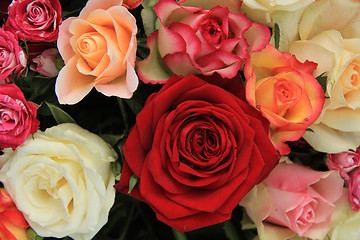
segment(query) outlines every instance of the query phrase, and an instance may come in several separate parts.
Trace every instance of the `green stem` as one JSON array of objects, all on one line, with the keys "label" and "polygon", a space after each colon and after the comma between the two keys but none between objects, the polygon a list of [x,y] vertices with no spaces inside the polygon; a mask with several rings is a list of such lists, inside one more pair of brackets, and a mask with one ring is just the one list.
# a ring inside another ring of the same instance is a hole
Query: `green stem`
[{"label": "green stem", "polygon": [[187,240],[187,239],[186,235],[179,232],[174,229],[172,229],[173,234],[175,239],[178,240]]}]

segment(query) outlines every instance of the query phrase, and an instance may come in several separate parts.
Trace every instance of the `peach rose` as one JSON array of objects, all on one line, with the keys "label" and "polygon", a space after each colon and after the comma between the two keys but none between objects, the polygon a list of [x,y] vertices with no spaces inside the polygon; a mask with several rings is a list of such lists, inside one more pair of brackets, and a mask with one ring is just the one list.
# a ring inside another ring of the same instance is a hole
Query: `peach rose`
[{"label": "peach rose", "polygon": [[269,45],[260,52],[252,54],[250,59],[245,62],[244,73],[246,80],[246,97],[249,103],[260,111],[268,119],[271,124],[270,128],[271,138],[273,143],[282,155],[290,153],[290,148],[284,143],[287,141],[294,141],[300,138],[304,133],[307,127],[311,125],[318,117],[323,106],[324,100],[324,93],[322,87],[312,75],[313,70],[316,68],[316,64],[309,62],[301,63],[293,56],[288,53],[282,53],[278,51],[270,45]]},{"label": "peach rose", "polygon": [[342,196],[343,188],[343,181],[337,171],[332,171],[320,172],[298,164],[282,162],[277,166],[263,182],[259,184],[249,193],[243,199],[239,204],[245,207],[247,213],[256,225],[260,240],[283,240],[288,239],[296,235],[313,239],[323,239],[330,229],[332,213],[335,207],[334,203]]},{"label": "peach rose", "polygon": [[138,79],[134,69],[137,45],[136,40],[137,27],[135,18],[125,7],[121,6],[123,0],[89,0],[86,5],[82,10],[79,16],[66,19],[60,27],[58,43],[58,49],[65,63],[57,78],[55,89],[59,102],[63,104],[75,104],[85,97],[93,88],[107,96],[116,96],[124,98],[130,98],[137,87],[138,83]]}]

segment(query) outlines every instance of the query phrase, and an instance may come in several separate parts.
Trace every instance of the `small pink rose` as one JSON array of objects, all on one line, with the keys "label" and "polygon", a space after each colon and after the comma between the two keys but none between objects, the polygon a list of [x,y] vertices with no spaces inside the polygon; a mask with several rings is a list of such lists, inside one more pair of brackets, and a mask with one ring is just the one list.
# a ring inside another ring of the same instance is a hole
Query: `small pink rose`
[{"label": "small pink rose", "polygon": [[0,29],[0,84],[9,83],[12,79],[12,75],[14,71],[15,77],[19,77],[21,73],[25,68],[27,63],[26,56],[23,50],[19,45],[17,38],[17,36],[10,31],[7,31],[1,28]]},{"label": "small pink rose", "polygon": [[355,169],[356,168],[360,165],[360,151],[358,147],[355,151],[349,150],[349,151],[333,154],[327,154],[327,160],[326,164],[330,170],[337,170],[341,173],[340,174],[345,180],[349,180],[349,178],[348,173]]},{"label": "small pink rose", "polygon": [[[224,78],[233,78],[238,72],[242,66],[244,60],[248,58],[250,53],[261,50],[269,42],[270,36],[269,29],[264,25],[252,22],[243,14],[235,14],[229,11],[227,7],[216,6],[208,10],[201,7],[193,7],[180,5],[174,1],[165,0],[167,1],[159,1],[155,7],[155,11],[161,22],[159,30],[149,35],[147,44],[150,49],[150,53],[147,59],[138,63],[138,72],[140,79],[145,82],[158,83],[165,83],[170,76],[174,74],[185,76],[190,74],[201,75],[211,75],[216,72]],[[217,0],[215,1],[186,1],[186,4],[195,2],[204,5],[221,2]],[[222,1],[222,5],[225,5],[225,1]]]},{"label": "small pink rose", "polygon": [[59,0],[13,0],[8,9],[8,18],[6,24],[7,26],[12,28],[17,34],[22,41],[24,38],[28,41],[32,41],[37,42],[41,41],[50,42],[57,40],[58,35],[59,27],[62,21],[61,14],[62,9]]},{"label": "small pink rose", "polygon": [[14,84],[2,84],[0,87],[0,148],[6,148],[10,147],[14,150],[17,146],[21,145],[28,136],[36,132],[39,126],[39,122],[36,118],[37,112],[37,106],[30,102],[27,102],[23,94],[19,88]]},{"label": "small pink rose", "polygon": [[54,77],[58,75],[59,70],[57,69],[55,61],[60,57],[58,52],[56,48],[52,48],[46,50],[41,54],[36,57],[32,60],[32,64],[30,65],[30,69],[43,75],[49,77]]},{"label": "small pink rose", "polygon": [[[330,221],[335,202],[341,197],[343,189],[343,181],[337,171],[320,172],[298,164],[282,162],[271,172],[269,176],[250,193],[246,196],[240,204],[245,207],[248,214],[257,226],[259,233],[260,239],[286,239],[292,237],[296,234],[302,237],[307,237],[313,239],[323,239],[330,229],[331,222]],[[266,238],[261,237],[267,235]]]}]

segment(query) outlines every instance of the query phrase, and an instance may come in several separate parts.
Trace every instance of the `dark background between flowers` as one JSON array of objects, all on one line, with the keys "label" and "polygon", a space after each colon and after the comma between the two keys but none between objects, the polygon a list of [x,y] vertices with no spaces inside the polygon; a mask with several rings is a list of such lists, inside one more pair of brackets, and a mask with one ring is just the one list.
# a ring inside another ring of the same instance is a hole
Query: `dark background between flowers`
[{"label": "dark background between flowers", "polygon": [[[54,90],[56,78],[43,77],[32,71],[28,67],[19,78],[13,81],[22,90],[27,100],[39,105],[37,118],[40,122],[40,130],[45,129],[63,122],[75,122],[82,127],[100,136],[116,150],[119,156],[117,163],[113,165],[115,171],[119,172],[119,168],[122,164],[123,160],[121,149],[130,129],[135,123],[136,116],[141,110],[148,96],[160,89],[161,85],[144,84],[140,81],[138,88],[131,99],[122,99],[114,97],[107,97],[94,90],[81,101],[74,105],[59,105]],[[115,203],[110,212],[108,222],[93,239],[98,240],[218,240],[226,239],[233,240],[244,240],[253,239],[256,235],[256,230],[241,230],[241,222],[244,210],[240,207],[235,208],[231,219],[226,222],[181,234],[156,219],[155,214],[149,206],[122,193],[117,193]],[[323,157],[321,153],[316,151],[299,141],[291,144],[292,151],[289,157],[294,160],[299,160],[306,165],[316,162],[317,166],[310,166],[314,169],[321,169],[323,165],[320,161],[310,161],[314,159],[318,159]],[[149,52],[146,45],[146,36],[142,24],[140,13],[142,8],[141,4],[138,8],[129,11],[136,17],[138,28],[138,38],[137,60],[145,59]],[[63,12],[63,19],[72,16],[78,16],[79,12],[86,5],[87,0],[60,0]],[[0,24],[5,23],[7,16],[7,7],[12,0],[0,0]],[[21,45],[28,54],[28,43],[20,41]],[[41,236],[34,236],[33,239],[40,240]],[[52,43],[56,48],[56,42]],[[57,239],[55,238],[43,238],[47,239]],[[64,239],[72,239],[68,237]]]}]

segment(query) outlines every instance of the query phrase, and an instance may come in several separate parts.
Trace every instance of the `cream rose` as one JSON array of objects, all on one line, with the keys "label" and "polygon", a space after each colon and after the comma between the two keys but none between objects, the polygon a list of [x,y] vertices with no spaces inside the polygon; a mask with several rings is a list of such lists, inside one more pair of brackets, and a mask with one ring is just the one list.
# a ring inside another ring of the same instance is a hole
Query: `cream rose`
[{"label": "cream rose", "polygon": [[77,240],[92,238],[108,220],[108,213],[114,202],[115,194],[114,184],[115,178],[110,168],[110,163],[115,160],[116,154],[100,137],[87,131],[77,125],[68,123],[49,128],[44,132],[39,131],[32,136],[29,136],[25,142],[14,151],[7,149],[6,153],[0,157],[0,162],[5,162],[0,171],[0,180],[18,208],[24,215],[29,224],[40,236],[61,238],[68,235]]},{"label": "cream rose", "polygon": [[313,131],[307,131],[303,136],[316,150],[331,153],[335,153],[347,151],[351,149],[355,150],[360,144],[360,125],[358,124],[360,120],[360,35],[358,38],[344,39],[341,33],[335,29],[322,32],[309,40],[300,40],[295,42],[290,45],[289,51],[302,61],[309,60],[318,63],[318,67],[314,73],[314,77],[326,72],[327,80],[327,89],[326,94],[327,98],[321,114],[315,124],[310,127]]},{"label": "cream rose", "polygon": [[270,27],[274,27],[278,23],[280,30],[280,41],[279,50],[285,52],[292,41],[299,39],[298,28],[298,23],[300,19],[305,8],[316,0],[243,0],[241,10],[247,15],[250,20],[265,24]]}]

